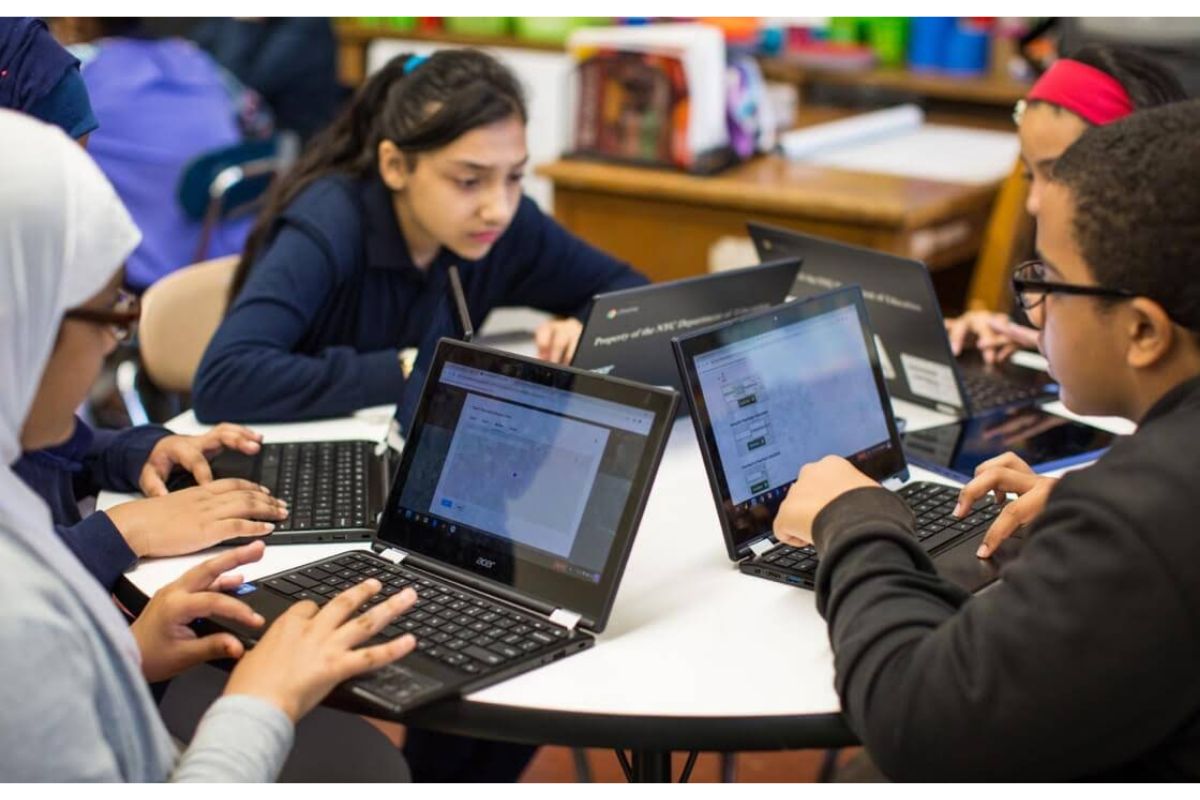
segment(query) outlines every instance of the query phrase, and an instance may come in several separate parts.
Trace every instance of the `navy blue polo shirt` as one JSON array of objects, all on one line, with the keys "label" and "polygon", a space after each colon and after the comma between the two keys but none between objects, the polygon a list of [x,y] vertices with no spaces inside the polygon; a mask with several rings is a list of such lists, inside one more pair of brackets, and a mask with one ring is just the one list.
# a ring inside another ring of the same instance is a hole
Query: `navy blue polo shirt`
[{"label": "navy blue polo shirt", "polygon": [[[377,176],[363,179],[335,175],[314,182],[275,220],[270,240],[202,359],[193,385],[193,408],[200,421],[280,422],[344,416],[362,407],[398,403],[397,419],[406,426],[420,389],[424,364],[438,338],[459,334],[447,288],[447,266],[458,264],[472,321],[477,328],[492,309],[503,306],[529,306],[557,314],[582,314],[593,294],[645,284],[645,277],[569,233],[524,196],[509,227],[483,258],[472,262],[443,248],[425,271],[414,265],[393,209],[391,193]],[[416,370],[406,384],[397,358],[400,349],[421,348]]]},{"label": "navy blue polo shirt", "polygon": [[139,482],[141,471],[158,440],[172,434],[167,429],[156,425],[136,426],[119,431],[92,429],[77,417],[74,433],[68,441],[53,447],[26,453],[13,466],[13,471],[50,506],[56,531],[79,560],[106,589],[112,590],[122,573],[136,562],[135,555],[106,513],[98,511],[82,519],[77,502],[105,490],[123,492],[140,492]]}]

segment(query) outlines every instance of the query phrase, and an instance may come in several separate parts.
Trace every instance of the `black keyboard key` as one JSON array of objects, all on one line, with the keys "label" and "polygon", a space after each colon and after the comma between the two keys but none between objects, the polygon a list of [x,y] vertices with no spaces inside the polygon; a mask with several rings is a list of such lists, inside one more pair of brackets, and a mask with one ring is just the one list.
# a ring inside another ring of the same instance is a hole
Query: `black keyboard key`
[{"label": "black keyboard key", "polygon": [[294,573],[287,576],[287,580],[305,589],[311,589],[319,584],[317,581],[301,573]]},{"label": "black keyboard key", "polygon": [[283,593],[290,596],[303,590],[302,587],[284,578],[275,578],[266,582],[266,585]]},{"label": "black keyboard key", "polygon": [[511,659],[519,657],[522,653],[520,650],[510,645],[499,642],[495,642],[489,646],[489,649]]},{"label": "black keyboard key", "polygon": [[483,663],[490,666],[494,666],[504,662],[506,657],[487,649],[473,644],[463,649],[462,652]]}]

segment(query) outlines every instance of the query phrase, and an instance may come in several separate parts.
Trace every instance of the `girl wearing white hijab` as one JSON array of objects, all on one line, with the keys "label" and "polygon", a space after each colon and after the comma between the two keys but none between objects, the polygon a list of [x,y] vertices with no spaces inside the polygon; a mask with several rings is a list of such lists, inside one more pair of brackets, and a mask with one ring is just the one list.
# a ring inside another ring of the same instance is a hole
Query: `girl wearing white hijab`
[{"label": "girl wearing white hijab", "polygon": [[[53,445],[71,434],[74,412],[116,341],[111,326],[131,322],[112,309],[120,279],[119,267],[141,238],[110,185],[80,147],[56,129],[13,112],[0,110],[0,376],[0,562],[6,571],[0,589],[0,781],[273,780],[292,742],[294,724],[340,681],[404,656],[415,646],[411,635],[372,647],[355,648],[412,605],[416,595],[406,590],[346,625],[354,610],[382,587],[372,580],[354,587],[320,609],[312,602],[295,604],[244,657],[241,644],[227,633],[198,638],[186,624],[197,617],[221,616],[255,626],[263,623],[246,605],[219,590],[240,584],[240,576],[223,573],[261,557],[262,543],[225,551],[156,593],[132,627],[127,626],[110,599],[54,533],[47,507],[8,467],[23,451]],[[220,698],[208,709],[188,749],[179,753],[160,719],[146,683],[170,678],[195,664],[216,657],[242,658]]]}]

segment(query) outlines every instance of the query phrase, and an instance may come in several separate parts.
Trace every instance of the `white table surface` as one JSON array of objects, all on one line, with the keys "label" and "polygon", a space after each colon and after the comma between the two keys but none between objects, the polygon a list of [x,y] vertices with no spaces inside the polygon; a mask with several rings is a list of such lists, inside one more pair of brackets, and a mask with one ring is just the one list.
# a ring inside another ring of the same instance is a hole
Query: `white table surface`
[{"label": "white table surface", "polygon": [[[713,501],[690,419],[676,421],[652,491],[607,628],[592,649],[469,695],[466,701],[529,710],[655,717],[746,717],[838,713],[839,703],[833,687],[833,665],[825,624],[815,610],[814,592],[742,574],[728,558]],[[390,406],[363,410],[350,418],[296,424],[256,426],[268,441],[351,438],[382,440],[391,416]],[[362,549],[364,544],[269,545],[262,561],[242,569],[249,580],[351,549]],[[139,590],[149,595],[212,553],[143,561],[125,575]],[[911,431],[951,421],[946,415],[897,400],[893,408]],[[188,412],[169,425],[179,433],[204,430]],[[97,506],[102,509],[129,498],[106,492]],[[912,480],[950,481],[914,467]]]}]

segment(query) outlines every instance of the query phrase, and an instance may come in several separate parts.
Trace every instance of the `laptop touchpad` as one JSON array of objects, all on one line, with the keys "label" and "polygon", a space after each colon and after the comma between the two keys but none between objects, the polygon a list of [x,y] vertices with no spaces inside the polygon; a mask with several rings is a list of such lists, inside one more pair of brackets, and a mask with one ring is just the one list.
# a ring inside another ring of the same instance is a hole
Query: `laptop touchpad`
[{"label": "laptop touchpad", "polygon": [[949,550],[937,554],[935,562],[939,574],[948,580],[961,586],[971,592],[975,592],[996,580],[1002,568],[1016,557],[1024,542],[1023,538],[1011,537],[1003,542],[991,557],[984,559],[975,555],[983,536],[971,536]]}]

